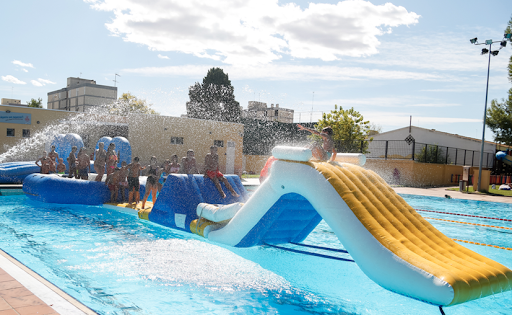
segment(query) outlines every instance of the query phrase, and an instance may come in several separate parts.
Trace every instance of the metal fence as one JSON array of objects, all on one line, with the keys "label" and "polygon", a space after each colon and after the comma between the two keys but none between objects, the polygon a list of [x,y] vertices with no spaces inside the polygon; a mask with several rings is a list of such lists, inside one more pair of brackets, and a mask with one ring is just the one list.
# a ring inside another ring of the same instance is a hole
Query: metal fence
[{"label": "metal fence", "polygon": [[[350,142],[344,141],[340,141],[336,143],[336,148],[338,152],[347,153],[364,153],[367,158],[382,159],[392,159],[413,160],[418,162],[429,163],[474,166],[479,166],[480,154],[480,150],[470,150],[420,143],[414,141],[408,142],[404,140],[375,140],[373,141],[354,141]],[[484,152],[483,159],[483,167],[488,168],[494,168],[495,152]]]}]

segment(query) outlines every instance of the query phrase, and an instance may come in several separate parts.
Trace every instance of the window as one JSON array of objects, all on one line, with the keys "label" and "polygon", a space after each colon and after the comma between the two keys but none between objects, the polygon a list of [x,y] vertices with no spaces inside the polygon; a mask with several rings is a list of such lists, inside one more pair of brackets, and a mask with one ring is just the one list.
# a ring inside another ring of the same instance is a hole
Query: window
[{"label": "window", "polygon": [[182,137],[171,137],[171,144],[183,145],[184,143],[184,138]]},{"label": "window", "polygon": [[25,138],[29,138],[30,136],[30,129],[23,129],[23,135],[21,135]]},{"label": "window", "polygon": [[15,135],[15,129],[13,128],[7,128],[7,137],[14,137]]},{"label": "window", "polygon": [[222,140],[214,140],[214,146],[219,147],[224,147],[224,141]]}]

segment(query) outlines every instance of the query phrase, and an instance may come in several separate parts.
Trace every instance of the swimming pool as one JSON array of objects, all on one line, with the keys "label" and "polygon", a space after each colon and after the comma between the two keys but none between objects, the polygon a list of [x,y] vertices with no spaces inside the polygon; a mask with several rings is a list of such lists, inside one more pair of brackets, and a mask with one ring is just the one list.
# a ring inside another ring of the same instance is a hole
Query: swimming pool
[{"label": "swimming pool", "polygon": [[[281,314],[413,314],[440,314],[436,307],[395,294],[382,288],[366,277],[355,263],[291,252],[270,247],[236,248],[218,245],[191,234],[169,229],[138,218],[134,215],[99,207],[46,204],[32,201],[23,196],[2,196],[0,208],[0,248],[100,314],[157,314],[180,313],[235,314],[258,313]],[[512,228],[512,222],[454,215],[467,214],[512,220],[512,206],[504,204],[403,195],[407,202],[417,209],[452,213],[419,212],[443,233],[453,238],[512,248],[511,230],[463,224],[435,219],[456,221]],[[500,314],[512,313],[512,291],[444,309],[447,314]],[[312,245],[343,249],[331,229],[322,221],[304,242]],[[512,251],[485,246],[462,244],[473,250],[512,268]],[[351,259],[347,254],[283,244],[287,248],[307,251],[333,257]]]}]

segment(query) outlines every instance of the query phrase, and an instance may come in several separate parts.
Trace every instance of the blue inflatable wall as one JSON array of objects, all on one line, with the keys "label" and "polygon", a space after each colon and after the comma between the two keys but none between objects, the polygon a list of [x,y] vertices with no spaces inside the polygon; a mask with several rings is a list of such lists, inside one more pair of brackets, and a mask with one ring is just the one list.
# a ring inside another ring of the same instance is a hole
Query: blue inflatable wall
[{"label": "blue inflatable wall", "polygon": [[[71,204],[100,205],[110,201],[110,191],[104,182],[100,182],[81,180],[54,175],[38,174],[33,174],[26,177],[23,184],[23,191],[30,199],[47,203]],[[141,200],[145,191],[145,185],[141,182],[140,188]]]},{"label": "blue inflatable wall", "polygon": [[[227,197],[222,199],[214,184],[210,179],[200,175],[171,174],[168,177],[148,217],[150,221],[174,228],[190,232],[190,222],[198,218],[196,214],[196,209],[198,204],[204,202],[212,204],[228,204],[236,202],[245,202],[247,194],[238,176],[234,175],[225,175],[230,184],[241,197],[236,198],[232,196],[222,183],[221,185]],[[176,214],[183,214],[187,216],[183,227],[177,226],[175,220]]]},{"label": "blue inflatable wall", "polygon": [[75,156],[84,145],[82,138],[77,134],[71,133],[66,134],[57,134],[51,142],[51,145],[55,145],[56,151],[59,155],[59,158],[63,158],[64,164],[66,165],[66,169],[69,170],[69,166],[68,159],[70,153],[73,146],[77,146],[77,151]]},{"label": "blue inflatable wall", "polygon": [[131,163],[132,155],[132,151],[131,146],[129,142],[126,138],[122,137],[116,137],[112,138],[106,136],[99,139],[96,145],[95,150],[99,149],[99,143],[102,142],[104,143],[104,149],[107,150],[110,143],[115,143],[115,152],[120,154],[120,158],[117,165],[119,168],[124,160],[127,164]]},{"label": "blue inflatable wall", "polygon": [[29,175],[35,173],[40,173],[40,168],[35,163],[35,161],[31,161],[29,162],[9,162],[0,164],[0,183],[21,183]]}]

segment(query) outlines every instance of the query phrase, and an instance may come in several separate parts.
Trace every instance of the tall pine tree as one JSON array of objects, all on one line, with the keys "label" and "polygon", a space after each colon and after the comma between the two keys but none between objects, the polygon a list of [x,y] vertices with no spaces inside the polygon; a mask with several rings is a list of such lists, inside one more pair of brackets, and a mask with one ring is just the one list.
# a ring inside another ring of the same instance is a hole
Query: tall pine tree
[{"label": "tall pine tree", "polygon": [[187,104],[187,116],[193,118],[233,122],[240,122],[241,110],[239,103],[235,100],[234,93],[234,89],[228,76],[221,68],[211,68],[203,79],[202,85],[197,82],[189,88],[189,96],[190,100]]}]

